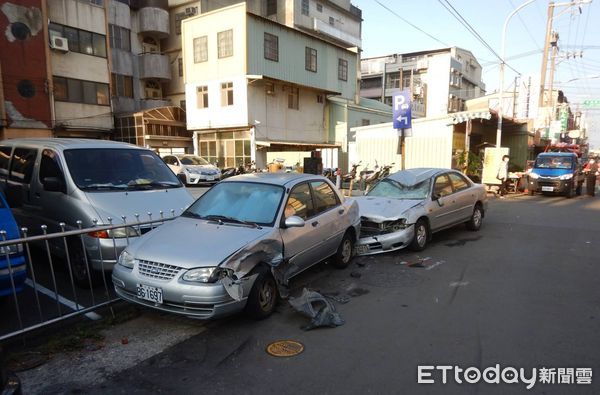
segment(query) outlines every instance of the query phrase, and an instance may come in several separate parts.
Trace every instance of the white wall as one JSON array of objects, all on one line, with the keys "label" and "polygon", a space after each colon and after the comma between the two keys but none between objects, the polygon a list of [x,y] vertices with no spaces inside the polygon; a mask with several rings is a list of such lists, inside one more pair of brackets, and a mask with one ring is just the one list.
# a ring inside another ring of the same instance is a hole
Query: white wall
[{"label": "white wall", "polygon": [[[239,76],[235,78],[204,81],[196,83],[187,83],[186,87],[187,126],[188,130],[234,127],[248,125],[248,111],[247,82],[245,76]],[[221,106],[221,82],[233,82],[233,90],[234,94],[233,105],[229,106]],[[200,109],[198,107],[196,88],[203,85],[208,86],[209,102],[209,107]]]},{"label": "white wall", "polygon": [[[437,118],[423,118],[413,121],[412,136],[405,139],[406,168],[431,167],[450,168],[452,161],[452,142],[453,126],[450,122],[448,117],[439,117]],[[391,122],[383,124],[352,128],[351,132],[356,132],[356,143],[357,155],[355,161],[362,161],[363,168],[368,164],[369,168],[373,168],[376,159],[380,166],[396,162],[392,171],[400,170],[401,156],[398,152],[398,133],[393,127]]]},{"label": "white wall", "polygon": [[48,7],[48,15],[51,22],[53,22],[78,28],[102,34],[106,34],[106,29],[104,7],[93,5],[88,2],[76,0],[53,0],[47,1]]},{"label": "white wall", "polygon": [[432,56],[429,60],[429,66],[423,81],[427,83],[427,104],[426,113],[428,117],[432,117],[447,114],[448,104],[450,69],[450,61],[451,57],[450,53],[445,53]]}]

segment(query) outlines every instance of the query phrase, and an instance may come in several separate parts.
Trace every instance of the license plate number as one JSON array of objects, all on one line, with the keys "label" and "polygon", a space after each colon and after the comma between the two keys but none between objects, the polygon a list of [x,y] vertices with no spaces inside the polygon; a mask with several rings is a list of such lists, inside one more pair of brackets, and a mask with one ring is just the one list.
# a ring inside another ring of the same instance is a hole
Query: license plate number
[{"label": "license plate number", "polygon": [[141,284],[137,284],[137,297],[142,299],[156,303],[163,304],[163,296],[161,288],[154,287]]},{"label": "license plate number", "polygon": [[542,186],[542,191],[549,192],[550,192],[554,191],[554,187],[548,186]]},{"label": "license plate number", "polygon": [[207,176],[206,179],[208,181],[214,181],[215,177],[213,176]]},{"label": "license plate number", "polygon": [[359,245],[355,247],[355,253],[358,254],[363,254],[369,252],[369,246],[367,245]]}]

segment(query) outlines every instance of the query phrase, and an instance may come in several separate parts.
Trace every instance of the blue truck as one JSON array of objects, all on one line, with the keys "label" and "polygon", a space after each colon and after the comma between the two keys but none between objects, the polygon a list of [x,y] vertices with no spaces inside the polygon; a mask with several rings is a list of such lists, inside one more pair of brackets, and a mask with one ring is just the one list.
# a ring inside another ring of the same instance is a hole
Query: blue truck
[{"label": "blue truck", "polygon": [[545,152],[539,154],[528,176],[528,191],[530,196],[539,193],[563,194],[568,198],[581,194],[584,177],[579,159],[575,153],[567,152]]}]

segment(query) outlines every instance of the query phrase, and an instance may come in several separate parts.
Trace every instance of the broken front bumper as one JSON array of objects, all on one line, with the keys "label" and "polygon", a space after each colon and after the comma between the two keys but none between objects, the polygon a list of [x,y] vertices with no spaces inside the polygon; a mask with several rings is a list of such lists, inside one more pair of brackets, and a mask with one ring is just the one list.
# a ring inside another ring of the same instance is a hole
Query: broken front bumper
[{"label": "broken front bumper", "polygon": [[379,235],[366,236],[364,237],[361,235],[356,245],[355,250],[356,255],[370,255],[394,251],[407,247],[413,239],[414,235],[414,225],[411,225],[406,228],[398,231]]},{"label": "broken front bumper", "polygon": [[[205,319],[212,319],[236,313],[244,309],[251,288],[256,277],[245,278],[241,283],[239,291],[239,299],[234,299],[227,290],[225,285],[221,282],[213,283],[191,283],[182,281],[180,277],[183,272],[179,273],[170,280],[157,280],[141,275],[137,269],[129,269],[117,264],[113,268],[112,278],[117,295],[125,300],[159,310],[182,315],[192,318]],[[138,297],[137,290],[138,283],[161,289],[163,303],[157,303],[142,299]]]}]

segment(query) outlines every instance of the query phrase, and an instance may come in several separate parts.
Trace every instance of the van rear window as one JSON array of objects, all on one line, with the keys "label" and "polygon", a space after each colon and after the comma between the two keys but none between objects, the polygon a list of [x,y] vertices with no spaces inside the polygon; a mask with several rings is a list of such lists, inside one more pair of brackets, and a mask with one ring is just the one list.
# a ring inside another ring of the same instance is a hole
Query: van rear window
[{"label": "van rear window", "polygon": [[541,156],[536,159],[535,166],[537,168],[546,168],[553,169],[551,168],[562,169],[571,169],[573,164],[573,157],[567,156]]},{"label": "van rear window", "polygon": [[35,160],[37,155],[37,149],[15,148],[11,164],[10,175],[10,180],[26,184],[30,182],[34,167]]}]

